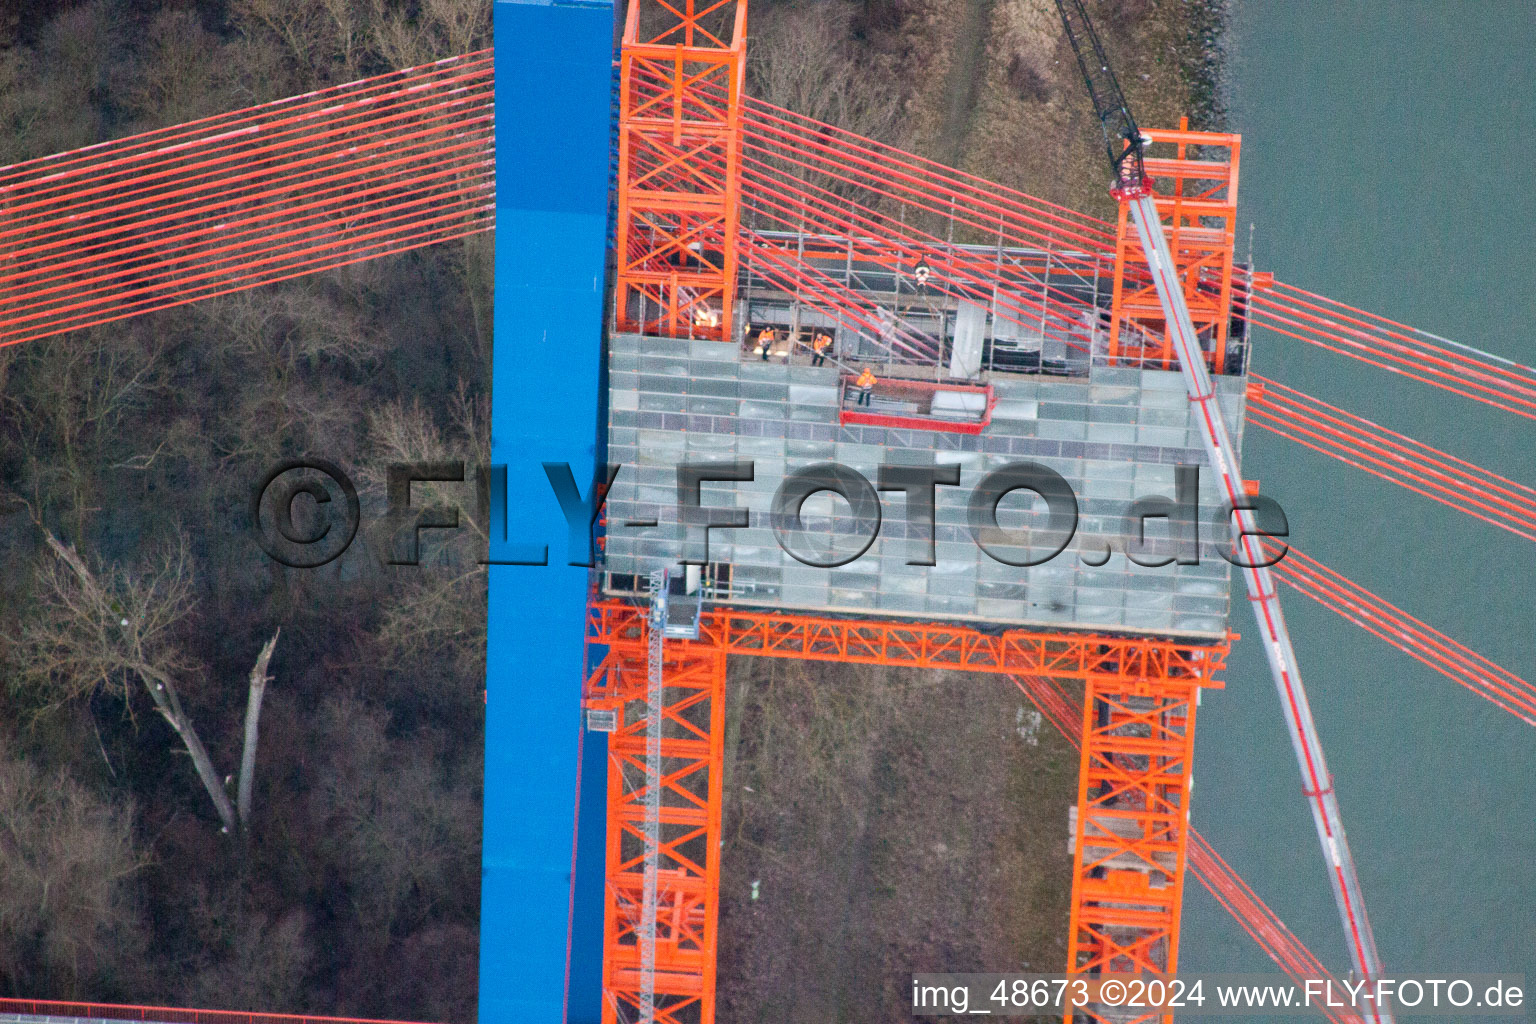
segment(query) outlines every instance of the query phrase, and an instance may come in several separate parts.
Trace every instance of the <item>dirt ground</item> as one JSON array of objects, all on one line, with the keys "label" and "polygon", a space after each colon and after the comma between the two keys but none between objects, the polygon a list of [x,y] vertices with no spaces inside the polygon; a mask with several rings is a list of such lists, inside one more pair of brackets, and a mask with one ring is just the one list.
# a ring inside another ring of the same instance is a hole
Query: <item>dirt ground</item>
[{"label": "dirt ground", "polygon": [[[1117,211],[1107,191],[1109,174],[1101,134],[1075,60],[1051,0],[865,0],[886,10],[885,27],[866,34],[879,66],[906,89],[909,143],[916,152],[1071,208],[1113,220]],[[1130,104],[1143,128],[1177,128],[1180,116],[1189,115],[1192,127],[1219,130],[1223,117],[1217,92],[1224,0],[1089,0],[1088,6]]]},{"label": "dirt ground", "polygon": [[729,668],[718,994],[720,1024],[847,1024],[909,1020],[911,974],[934,971],[1062,970],[1071,875],[1066,816],[1076,794],[1077,754],[1033,713],[1025,697],[1004,677],[813,664],[764,659],[737,659]]}]

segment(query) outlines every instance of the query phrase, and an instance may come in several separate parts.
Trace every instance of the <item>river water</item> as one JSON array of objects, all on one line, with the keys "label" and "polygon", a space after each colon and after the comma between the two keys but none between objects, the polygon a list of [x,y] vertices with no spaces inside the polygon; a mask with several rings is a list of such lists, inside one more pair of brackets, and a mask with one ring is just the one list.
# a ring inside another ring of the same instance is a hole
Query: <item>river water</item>
[{"label": "river water", "polygon": [[[1536,9],[1519,2],[1463,4],[1417,2],[1239,3],[1233,18],[1227,92],[1233,129],[1242,132],[1239,253],[1253,222],[1255,263],[1291,283],[1465,343],[1536,365],[1536,295],[1531,286],[1536,210]],[[1536,984],[1536,730],[1295,593],[1285,593],[1286,609],[1345,817],[1382,956],[1391,972],[1519,971]],[[1246,437],[1245,472],[1285,507],[1297,547],[1527,679],[1536,679],[1532,633],[1536,545],[1263,432]],[[1257,643],[1245,638],[1233,652],[1226,691],[1206,695],[1198,735],[1193,822],[1307,945],[1332,968],[1348,966],[1344,942],[1274,690]],[[1259,333],[1254,370],[1525,483],[1536,483],[1536,424],[1276,335]],[[1270,961],[1193,881],[1186,900],[1181,969],[1188,971],[1273,971]],[[1234,628],[1256,632],[1241,598],[1234,601]]]}]

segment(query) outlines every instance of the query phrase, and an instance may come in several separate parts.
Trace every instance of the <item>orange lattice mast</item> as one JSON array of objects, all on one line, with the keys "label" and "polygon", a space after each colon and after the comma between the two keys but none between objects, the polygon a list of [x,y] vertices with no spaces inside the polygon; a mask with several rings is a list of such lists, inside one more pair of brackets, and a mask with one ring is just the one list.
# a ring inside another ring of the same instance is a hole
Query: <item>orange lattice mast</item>
[{"label": "orange lattice mast", "polygon": [[[1186,118],[1179,130],[1151,130],[1144,133],[1154,144],[1144,161],[1147,175],[1152,179],[1155,201],[1179,275],[1193,324],[1214,372],[1224,372],[1231,311],[1240,135],[1189,131]],[[1157,293],[1147,272],[1147,262],[1123,202],[1120,206],[1108,354],[1113,362],[1169,369],[1176,367]],[[1172,155],[1153,156],[1169,145],[1173,147]]]},{"label": "orange lattice mast", "polygon": [[[655,1024],[713,1024],[714,1014],[721,828],[725,651],[719,646],[668,643],[663,667],[660,823],[653,1006]],[[609,653],[589,683],[589,706],[613,710],[616,728],[609,738],[604,922],[603,1017],[605,1024],[644,1024],[641,925],[644,883],[648,673],[643,634],[610,638]]]},{"label": "orange lattice mast", "polygon": [[617,182],[616,319],[621,329],[662,335],[724,338],[732,328],[739,198],[740,105],[745,61],[746,0],[687,0],[676,6],[664,0],[630,0],[622,39]]},{"label": "orange lattice mast", "polygon": [[[1212,673],[1225,661],[1225,647],[1202,652],[1128,659],[1112,672],[1090,670],[1086,679],[1078,802],[1072,827],[1074,864],[1069,933],[1068,973],[1090,975],[1119,974],[1170,975],[1176,972],[1186,854],[1195,718],[1200,686],[1219,686]],[[1086,1017],[1092,1020],[1124,1020],[1126,1016],[1103,1017],[1088,1007]],[[1131,1016],[1137,1020],[1155,1019],[1154,1015]]]}]

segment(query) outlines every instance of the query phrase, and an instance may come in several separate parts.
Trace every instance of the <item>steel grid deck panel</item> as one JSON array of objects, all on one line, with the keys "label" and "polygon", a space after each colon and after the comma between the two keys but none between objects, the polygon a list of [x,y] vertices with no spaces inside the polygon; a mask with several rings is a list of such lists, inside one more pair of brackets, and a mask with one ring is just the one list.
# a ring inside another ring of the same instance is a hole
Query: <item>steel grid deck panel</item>
[{"label": "steel grid deck panel", "polygon": [[[682,535],[676,507],[676,465],[682,461],[749,459],[756,465],[754,482],[704,484],[704,504],[749,507],[750,528],[711,530],[709,560],[732,563],[732,603],[789,609],[891,613],[935,618],[1213,637],[1226,633],[1231,569],[1217,553],[1220,501],[1178,372],[1096,367],[1088,378],[993,374],[998,401],[992,422],[980,435],[838,425],[838,368],[741,359],[734,344],[619,334],[610,339],[609,460],[623,466],[608,499],[607,571],[638,575],[680,559]],[[822,460],[844,463],[875,482],[880,462],[961,464],[961,486],[936,489],[937,566],[908,566],[904,500],[898,492],[882,494],[883,519],[878,540],[860,559],[832,570],[805,566],[781,549],[768,524],[768,508],[785,473]],[[987,472],[1017,461],[1036,461],[1060,473],[1074,489],[1080,510],[1077,535],[1062,554],[1042,565],[1020,568],[995,561],[974,543],[965,511],[972,489]],[[1200,465],[1201,565],[1144,567],[1123,555],[1122,521],[1135,498],[1173,494],[1176,465]],[[1242,424],[1243,378],[1218,378],[1221,404],[1230,424]],[[1118,551],[1102,568],[1085,564],[1080,553],[1101,551],[1108,540]],[[622,523],[654,514],[656,528],[625,528]]]}]

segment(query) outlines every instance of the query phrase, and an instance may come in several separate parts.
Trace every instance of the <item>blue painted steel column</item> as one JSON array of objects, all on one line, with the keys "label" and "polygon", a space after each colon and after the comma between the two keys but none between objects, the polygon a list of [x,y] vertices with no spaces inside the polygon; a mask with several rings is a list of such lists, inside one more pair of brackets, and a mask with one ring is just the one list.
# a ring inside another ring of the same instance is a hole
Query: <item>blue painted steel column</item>
[{"label": "blue painted steel column", "polygon": [[[570,1021],[595,1020],[601,936],[591,923],[593,885],[601,892],[601,804],[596,832],[585,827],[579,866],[574,845],[579,764],[583,761],[580,704],[587,569],[566,564],[586,552],[567,552],[565,521],[540,463],[567,462],[585,494],[600,447],[601,328],[608,196],[613,20],[612,3],[574,5],[500,2],[494,8],[496,44],[497,204],[492,441],[493,462],[507,466],[507,541],[493,540],[492,559],[522,558],[548,544],[547,566],[493,565],[490,572],[479,1019],[486,1024],[564,1024],[570,976]],[[581,789],[600,801],[604,759],[597,735],[588,737]],[[592,821],[591,798],[581,816]],[[583,906],[576,922],[572,899]]]}]

